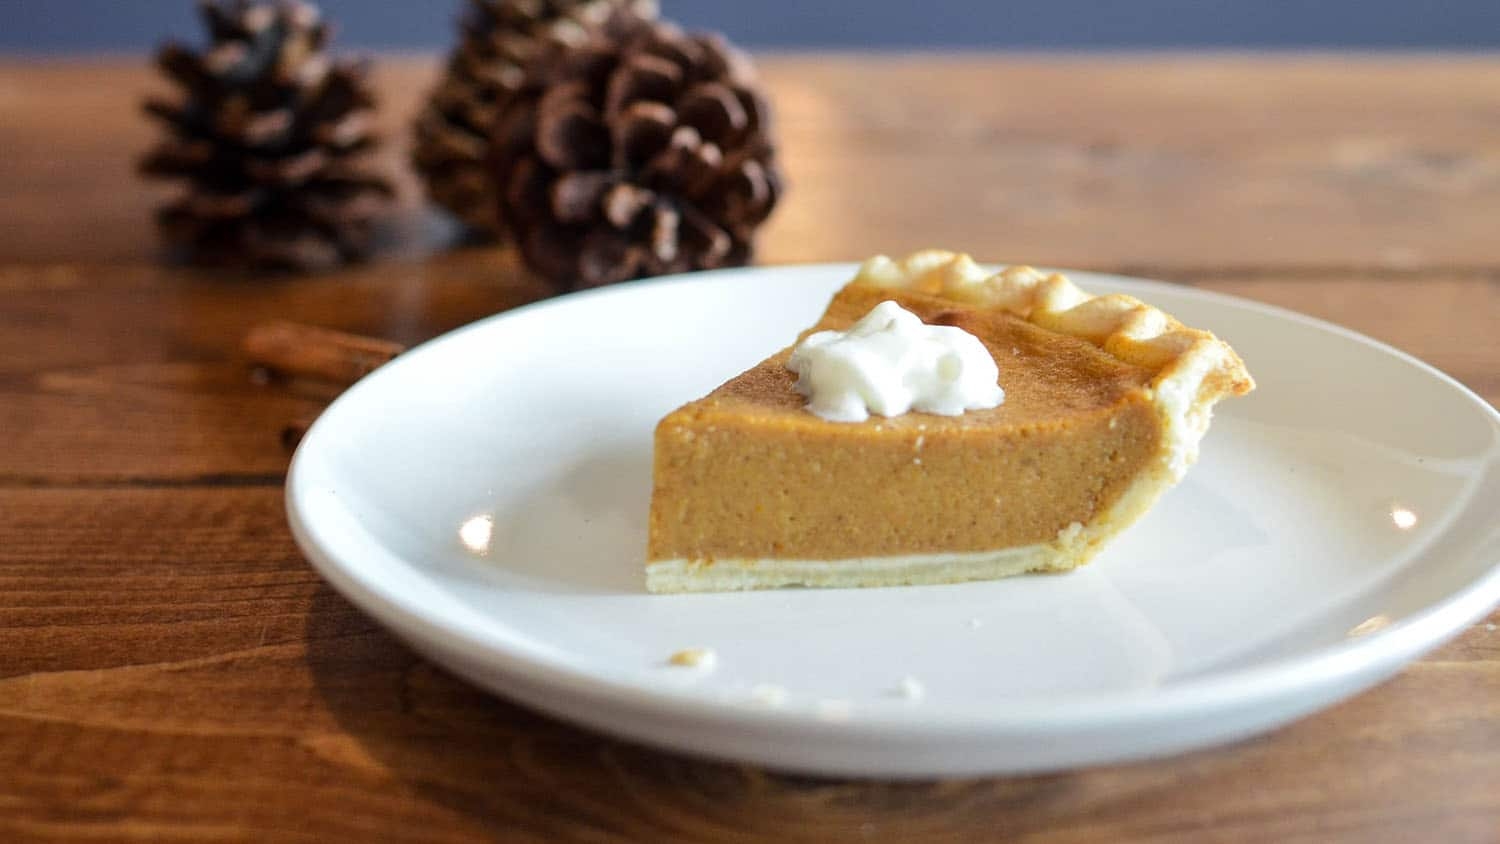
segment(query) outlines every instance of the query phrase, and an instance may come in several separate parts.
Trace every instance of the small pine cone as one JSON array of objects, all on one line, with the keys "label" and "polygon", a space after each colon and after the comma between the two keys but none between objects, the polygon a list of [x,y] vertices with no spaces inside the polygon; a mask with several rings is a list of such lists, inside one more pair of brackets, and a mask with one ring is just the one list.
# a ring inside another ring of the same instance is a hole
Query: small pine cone
[{"label": "small pine cone", "polygon": [[751,256],[755,231],[772,210],[781,191],[766,107],[748,60],[720,37],[686,34],[665,23],[639,23],[625,38],[594,40],[580,48],[556,48],[530,68],[528,83],[502,112],[496,125],[494,170],[499,188],[501,221],[514,234],[529,267],[566,287],[592,287],[644,276],[744,264]]},{"label": "small pine cone", "polygon": [[467,11],[459,23],[460,40],[449,57],[445,72],[414,123],[413,166],[424,180],[430,198],[480,234],[501,236],[495,210],[495,190],[488,168],[490,136],[497,110],[524,84],[524,68],[551,44],[581,44],[595,31],[624,16],[645,20],[657,17],[657,0],[469,0]]},{"label": "small pine cone", "polygon": [[378,143],[368,124],[374,103],[363,63],[330,61],[324,52],[329,33],[316,8],[299,0],[205,0],[199,5],[212,42],[202,54],[171,42],[158,51],[157,64],[182,90],[176,100],[147,99],[145,111],[162,121],[170,134],[138,164],[144,175],[183,180],[185,194],[158,210],[158,224],[167,241],[195,262],[280,269],[315,270],[365,255],[373,221],[393,193],[389,182],[369,170],[362,159]]}]

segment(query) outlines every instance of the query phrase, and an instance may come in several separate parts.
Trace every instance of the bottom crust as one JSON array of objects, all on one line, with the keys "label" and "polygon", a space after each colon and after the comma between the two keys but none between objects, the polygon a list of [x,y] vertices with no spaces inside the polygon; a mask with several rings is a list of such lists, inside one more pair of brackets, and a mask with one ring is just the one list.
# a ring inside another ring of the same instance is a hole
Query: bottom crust
[{"label": "bottom crust", "polygon": [[1085,562],[1088,556],[1050,542],[995,551],[819,560],[764,559],[760,560],[726,559],[704,562],[674,559],[651,562],[646,569],[647,589],[654,593],[669,593],[746,590],[795,586],[818,587],[873,587],[936,584],[1001,578],[1028,572],[1071,569]]}]

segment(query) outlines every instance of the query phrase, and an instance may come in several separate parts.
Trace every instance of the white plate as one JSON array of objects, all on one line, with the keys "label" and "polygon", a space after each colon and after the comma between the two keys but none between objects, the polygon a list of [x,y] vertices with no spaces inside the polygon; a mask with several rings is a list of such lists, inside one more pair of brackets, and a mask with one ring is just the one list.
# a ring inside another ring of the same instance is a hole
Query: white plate
[{"label": "white plate", "polygon": [[[302,548],[332,586],[431,658],[488,689],[568,720],[674,749],[817,773],[903,777],[1039,771],[1172,753],[1263,732],[1367,688],[1477,620],[1500,600],[1500,414],[1454,381],[1408,356],[1343,329],[1266,306],[1164,284],[1076,273],[1086,290],[1138,294],[1191,323],[1209,326],[1240,350],[1260,384],[1254,395],[1222,404],[1197,468],[1144,519],[1079,572],[949,586],[648,596],[641,577],[653,426],[659,417],[753,364],[812,322],[852,266],[809,266],[729,271],[640,283],[555,299],[478,322],[411,351],[359,383],[330,407],[303,440],[287,480],[290,523]],[[665,665],[668,654],[690,645],[715,648],[719,667],[708,672]],[[908,674],[926,687],[923,700],[895,691]]]}]

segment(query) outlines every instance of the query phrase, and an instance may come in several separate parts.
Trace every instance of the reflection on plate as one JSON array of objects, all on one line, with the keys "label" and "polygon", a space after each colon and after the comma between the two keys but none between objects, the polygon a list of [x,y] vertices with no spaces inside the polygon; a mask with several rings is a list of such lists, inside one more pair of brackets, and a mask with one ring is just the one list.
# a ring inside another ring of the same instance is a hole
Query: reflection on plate
[{"label": "reflection on plate", "polygon": [[[1196,469],[1089,567],[1064,575],[934,587],[656,596],[645,594],[641,569],[655,420],[746,367],[808,325],[853,267],[817,266],[728,271],[640,283],[552,300],[480,322],[409,352],[341,396],[302,441],[288,483],[289,519],[304,551],[334,587],[427,655],[483,686],[561,717],[670,748],[825,774],[923,776],[1045,770],[1171,753],[1265,731],[1372,685],[1474,621],[1500,600],[1500,414],[1451,380],[1411,358],[1346,331],[1276,309],[1168,285],[1080,273],[1073,278],[1091,292],[1130,292],[1221,335],[1246,357],[1260,384],[1256,393],[1221,408]],[[669,654],[695,645],[717,652],[713,671],[668,665]]]}]

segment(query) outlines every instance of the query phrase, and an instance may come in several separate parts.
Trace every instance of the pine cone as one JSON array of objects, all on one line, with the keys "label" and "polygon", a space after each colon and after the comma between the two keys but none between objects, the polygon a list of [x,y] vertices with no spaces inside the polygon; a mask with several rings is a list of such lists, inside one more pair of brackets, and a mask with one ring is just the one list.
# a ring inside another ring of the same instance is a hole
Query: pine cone
[{"label": "pine cone", "polygon": [[329,33],[316,8],[299,0],[204,2],[199,5],[212,42],[202,54],[171,42],[158,51],[157,64],[183,90],[178,100],[147,99],[145,110],[165,123],[170,135],[139,162],[143,175],[185,180],[185,194],[158,210],[158,224],[166,239],[197,262],[289,269],[315,269],[360,257],[367,251],[372,221],[393,193],[388,181],[366,169],[361,157],[377,144],[367,122],[374,103],[362,62],[331,62],[324,53]]},{"label": "pine cone", "polygon": [[502,110],[496,124],[493,169],[500,190],[499,213],[531,269],[567,287],[591,287],[643,276],[744,264],[750,259],[756,227],[768,217],[781,191],[765,100],[757,89],[749,61],[719,36],[685,34],[669,24],[637,22],[622,38],[595,39],[580,47],[555,46],[528,69],[528,82]]},{"label": "pine cone", "polygon": [[594,31],[623,14],[633,18],[654,19],[657,14],[656,0],[470,0],[466,15],[460,20],[460,42],[448,58],[446,71],[414,124],[413,164],[426,183],[429,197],[479,233],[500,235],[495,209],[495,192],[487,167],[491,129],[497,109],[525,82],[524,67],[552,43],[581,44]]}]

